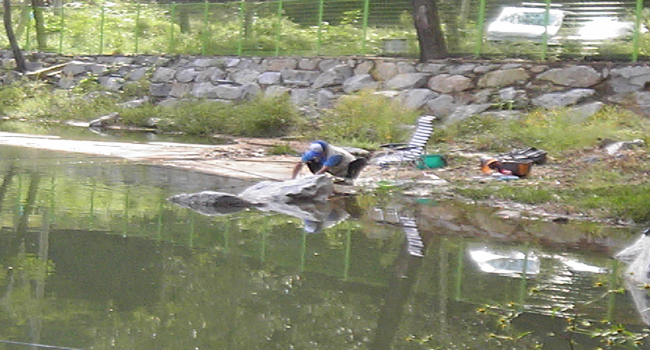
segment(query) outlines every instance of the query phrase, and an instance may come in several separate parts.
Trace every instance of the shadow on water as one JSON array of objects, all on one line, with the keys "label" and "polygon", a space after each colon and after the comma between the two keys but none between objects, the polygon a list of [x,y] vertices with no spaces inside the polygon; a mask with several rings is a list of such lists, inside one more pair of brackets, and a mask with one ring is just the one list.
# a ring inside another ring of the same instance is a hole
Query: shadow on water
[{"label": "shadow on water", "polygon": [[626,285],[624,265],[611,257],[635,238],[636,231],[585,223],[562,224],[499,219],[492,210],[449,201],[405,198],[396,195],[341,197],[322,207],[309,208],[312,219],[253,209],[207,215],[166,202],[169,196],[182,192],[216,190],[236,194],[252,183],[121,162],[40,151],[0,148],[0,156],[17,162],[0,164],[0,264],[7,273],[0,274],[0,343],[8,349],[22,349],[34,344],[82,349],[116,348],[121,349],[387,349],[529,349],[539,345],[543,349],[631,348],[644,346],[647,324],[641,316],[644,295]]}]

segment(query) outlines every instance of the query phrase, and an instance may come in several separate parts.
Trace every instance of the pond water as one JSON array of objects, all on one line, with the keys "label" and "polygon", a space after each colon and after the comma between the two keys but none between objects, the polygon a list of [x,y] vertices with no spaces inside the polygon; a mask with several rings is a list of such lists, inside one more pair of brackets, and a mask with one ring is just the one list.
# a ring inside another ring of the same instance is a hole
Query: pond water
[{"label": "pond water", "polygon": [[224,215],[204,215],[166,201],[172,195],[209,190],[237,193],[254,183],[102,158],[1,146],[0,189],[0,349],[54,348],[89,349],[466,349],[578,349],[613,348],[644,348],[646,340],[636,340],[648,326],[641,314],[644,295],[636,296],[626,289],[622,278],[625,266],[611,256],[637,238],[638,228],[617,229],[592,223],[560,224],[499,219],[494,210],[428,198],[407,198],[391,193],[337,199],[326,208],[327,220],[318,224],[282,214],[253,209]]}]

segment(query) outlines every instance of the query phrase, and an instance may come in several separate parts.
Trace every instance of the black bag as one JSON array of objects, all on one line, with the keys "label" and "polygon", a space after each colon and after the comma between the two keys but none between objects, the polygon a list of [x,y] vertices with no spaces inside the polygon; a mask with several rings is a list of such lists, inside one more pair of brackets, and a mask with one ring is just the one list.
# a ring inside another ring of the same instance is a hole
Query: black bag
[{"label": "black bag", "polygon": [[499,154],[497,157],[499,159],[503,162],[508,161],[519,161],[530,160],[533,164],[540,165],[546,163],[547,157],[547,152],[533,147],[529,147],[529,148],[514,150],[508,153]]}]

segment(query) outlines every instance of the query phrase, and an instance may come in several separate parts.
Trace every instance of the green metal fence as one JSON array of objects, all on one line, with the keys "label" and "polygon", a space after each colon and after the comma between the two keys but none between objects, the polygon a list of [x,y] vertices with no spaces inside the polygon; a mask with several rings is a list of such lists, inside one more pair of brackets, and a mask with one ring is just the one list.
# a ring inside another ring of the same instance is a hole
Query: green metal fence
[{"label": "green metal fence", "polygon": [[[258,56],[338,56],[346,55],[379,56],[384,55],[418,57],[417,35],[412,23],[410,0],[276,0],[263,2],[239,1],[216,3],[174,3],[168,4],[132,3],[90,6],[76,2],[60,8],[50,7],[43,8],[46,45],[41,47],[37,44],[34,16],[30,5],[14,6],[12,10],[15,31],[22,48],[28,51],[42,51],[73,55],[88,54],[176,54]],[[450,57],[501,58],[521,57],[545,60],[591,56],[624,59],[635,61],[650,51],[650,34],[645,34],[645,25],[648,9],[643,7],[643,0],[626,0],[617,3],[596,1],[553,3],[549,1],[533,4],[547,11],[545,23],[548,27],[550,9],[560,8],[575,16],[573,22],[565,19],[565,27],[576,28],[591,18],[602,16],[621,19],[634,25],[629,36],[588,45],[584,41],[567,39],[559,43],[551,43],[546,33],[538,43],[524,40],[515,43],[489,40],[486,29],[506,3],[487,0],[452,0],[440,3],[440,14]],[[387,44],[392,42],[405,43],[396,50]],[[9,47],[8,40],[1,35],[0,46]]]}]

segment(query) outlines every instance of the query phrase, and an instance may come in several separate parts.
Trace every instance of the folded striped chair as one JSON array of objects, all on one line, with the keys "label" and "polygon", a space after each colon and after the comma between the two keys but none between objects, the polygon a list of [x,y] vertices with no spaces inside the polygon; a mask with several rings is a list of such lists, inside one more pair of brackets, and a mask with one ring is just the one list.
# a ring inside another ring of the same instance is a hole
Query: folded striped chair
[{"label": "folded striped chair", "polygon": [[425,152],[426,145],[433,131],[433,122],[436,118],[435,116],[425,115],[418,118],[417,127],[409,143],[394,143],[384,144],[379,147],[387,151],[382,154],[373,158],[370,162],[386,168],[391,165],[397,164],[399,168],[402,164],[411,163],[415,164],[423,156]]}]

